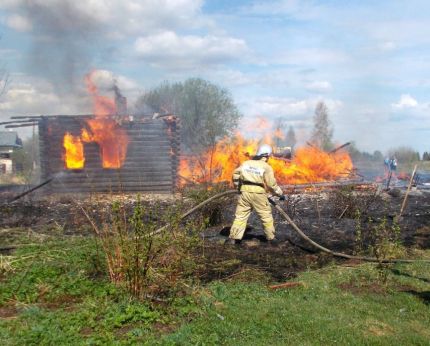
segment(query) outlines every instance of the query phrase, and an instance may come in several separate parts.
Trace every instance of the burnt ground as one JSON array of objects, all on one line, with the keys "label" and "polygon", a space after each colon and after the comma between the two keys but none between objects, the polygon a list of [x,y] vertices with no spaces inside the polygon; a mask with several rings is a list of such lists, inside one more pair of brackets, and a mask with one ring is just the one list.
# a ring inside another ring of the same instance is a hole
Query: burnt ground
[{"label": "burnt ground", "polygon": [[[253,213],[249,221],[245,238],[239,246],[224,246],[223,241],[227,238],[230,225],[234,217],[235,201],[234,196],[228,199],[219,201],[207,208],[204,213],[211,221],[211,226],[200,234],[205,239],[203,248],[205,269],[200,275],[203,281],[228,278],[251,269],[258,269],[278,281],[293,277],[296,273],[307,268],[318,268],[335,260],[328,255],[316,252],[310,245],[302,241],[280,215],[274,212],[277,236],[281,243],[278,247],[272,247],[266,244],[260,221]],[[394,219],[401,207],[405,190],[385,192],[374,189],[356,191],[351,187],[342,187],[341,189],[312,192],[291,193],[282,206],[304,232],[314,240],[324,246],[339,252],[353,253],[359,246],[366,248],[373,230],[383,224],[386,229],[395,226]],[[82,235],[94,235],[92,227],[84,216],[81,207],[85,209],[97,223],[102,222],[111,211],[113,196],[98,196],[77,200],[76,196],[61,195],[35,200],[23,199],[11,204],[0,204],[0,247],[12,243],[8,238],[8,233],[13,233],[16,229],[37,234]],[[410,193],[403,216],[398,222],[401,242],[408,247],[417,248],[430,248],[430,192],[417,190]],[[144,196],[142,203],[147,211],[157,211],[157,215],[163,215],[164,211],[176,206],[179,212],[184,212],[196,204],[193,200],[179,197],[153,196]],[[136,196],[121,196],[123,203],[131,213],[136,202]],[[162,225],[165,221],[155,216],[152,220]],[[361,240],[358,240],[357,231],[361,231]]]}]

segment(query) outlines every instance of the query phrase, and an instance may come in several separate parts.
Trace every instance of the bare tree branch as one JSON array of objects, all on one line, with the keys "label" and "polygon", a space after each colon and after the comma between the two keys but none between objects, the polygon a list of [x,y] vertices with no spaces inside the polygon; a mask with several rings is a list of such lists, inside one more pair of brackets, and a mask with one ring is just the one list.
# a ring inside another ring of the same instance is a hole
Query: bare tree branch
[{"label": "bare tree branch", "polygon": [[[9,74],[6,69],[4,64],[3,63],[0,67],[0,97],[4,94],[5,94],[10,81]],[[1,39],[2,38],[0,34],[0,41]]]},{"label": "bare tree branch", "polygon": [[10,81],[9,75],[5,68],[1,68],[0,71],[0,97],[4,94],[5,94]]}]

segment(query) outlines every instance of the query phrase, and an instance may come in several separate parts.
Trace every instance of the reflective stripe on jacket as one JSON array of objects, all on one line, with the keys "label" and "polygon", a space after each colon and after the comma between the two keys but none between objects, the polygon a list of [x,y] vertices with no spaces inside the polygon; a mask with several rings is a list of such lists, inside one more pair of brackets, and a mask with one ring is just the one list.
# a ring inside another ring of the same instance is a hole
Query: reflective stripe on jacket
[{"label": "reflective stripe on jacket", "polygon": [[243,164],[233,172],[233,182],[236,188],[240,187],[240,191],[259,193],[271,192],[281,196],[283,193],[281,189],[277,184],[272,167],[263,160],[249,160],[242,163]]}]

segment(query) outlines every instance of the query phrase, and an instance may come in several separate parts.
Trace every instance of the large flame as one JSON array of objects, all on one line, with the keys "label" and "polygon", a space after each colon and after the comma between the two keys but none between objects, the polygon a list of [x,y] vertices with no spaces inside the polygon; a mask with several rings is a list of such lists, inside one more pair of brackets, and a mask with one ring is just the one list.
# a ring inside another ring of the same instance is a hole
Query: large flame
[{"label": "large flame", "polygon": [[[332,181],[349,175],[353,167],[352,162],[347,152],[341,150],[330,153],[325,152],[315,147],[303,147],[296,150],[292,159],[288,160],[282,158],[270,157],[269,164],[273,167],[278,184],[300,184],[318,182]],[[233,171],[244,161],[249,159],[256,152],[260,142],[255,140],[245,140],[239,133],[232,139],[224,139],[217,143],[214,149],[207,152],[202,155],[194,156],[186,156],[181,159],[180,164],[180,175],[185,181],[204,182],[218,182],[231,181]],[[264,142],[268,141],[267,135]]]},{"label": "large flame", "polygon": [[[129,140],[126,131],[120,127],[113,117],[116,113],[116,106],[114,100],[105,96],[100,95],[97,88],[92,79],[94,71],[85,77],[87,88],[93,99],[93,111],[95,118],[85,120],[89,129],[82,129],[81,135],[73,138],[73,141],[65,135],[63,144],[65,151],[65,164],[68,169],[76,169],[83,168],[85,161],[83,147],[83,142],[89,143],[94,142],[99,145],[103,168],[120,168],[123,164],[126,157]],[[81,149],[75,147],[75,145],[80,145]]]},{"label": "large flame", "polygon": [[79,169],[83,167],[85,162],[84,154],[83,149],[83,144],[81,138],[78,136],[74,136],[68,132],[64,135],[63,144],[65,149],[64,160],[66,164],[66,169]]}]

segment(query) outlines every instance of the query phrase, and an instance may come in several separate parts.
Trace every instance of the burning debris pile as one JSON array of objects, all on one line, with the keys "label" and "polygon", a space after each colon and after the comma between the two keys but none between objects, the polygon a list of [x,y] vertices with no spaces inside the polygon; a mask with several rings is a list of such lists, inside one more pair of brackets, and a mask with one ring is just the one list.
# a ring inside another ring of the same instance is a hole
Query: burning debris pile
[{"label": "burning debris pile", "polygon": [[[270,165],[273,167],[278,183],[284,185],[289,185],[330,182],[351,178],[353,171],[353,165],[348,153],[343,150],[338,150],[330,152],[326,152],[314,146],[298,148],[291,159],[273,156],[270,160]],[[184,156],[180,162],[180,175],[185,181],[198,183],[209,182],[230,182],[233,171],[244,161],[249,159],[257,150],[259,143],[257,140],[247,140],[239,132],[233,139],[226,138],[217,143],[214,148],[200,155],[194,156]],[[270,143],[270,138],[265,140]]]}]

